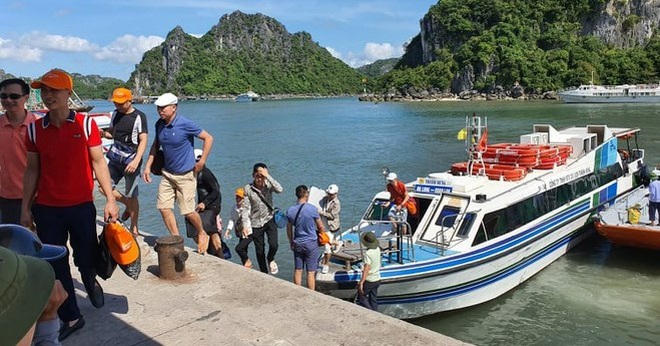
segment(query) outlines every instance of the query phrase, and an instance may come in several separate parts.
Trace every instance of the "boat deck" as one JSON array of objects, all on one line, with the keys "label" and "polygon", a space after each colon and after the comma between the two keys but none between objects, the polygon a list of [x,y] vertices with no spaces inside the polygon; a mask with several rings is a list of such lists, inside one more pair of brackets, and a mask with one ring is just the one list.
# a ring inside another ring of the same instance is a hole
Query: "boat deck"
[{"label": "boat deck", "polygon": [[[401,254],[397,249],[397,240],[395,236],[393,237],[383,237],[379,238],[380,246],[382,254],[382,268],[390,266],[429,260],[457,253],[456,251],[446,250],[442,253],[440,248],[436,246],[424,244],[406,244],[405,242],[411,238],[403,237],[401,247],[403,250]],[[343,237],[344,244],[340,250],[332,255],[331,262],[336,265],[332,267],[337,270],[344,270],[357,269],[361,268],[363,254],[366,248],[360,244],[358,233],[347,233]],[[401,261],[398,260],[401,255]]]}]

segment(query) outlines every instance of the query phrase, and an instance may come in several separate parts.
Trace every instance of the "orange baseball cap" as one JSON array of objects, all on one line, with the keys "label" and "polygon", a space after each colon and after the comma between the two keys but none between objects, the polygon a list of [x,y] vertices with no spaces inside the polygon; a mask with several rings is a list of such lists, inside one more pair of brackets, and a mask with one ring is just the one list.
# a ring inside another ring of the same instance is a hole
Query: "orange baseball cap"
[{"label": "orange baseball cap", "polygon": [[130,90],[122,87],[118,88],[116,88],[113,92],[112,96],[111,101],[115,103],[122,104],[128,101],[132,101],[133,98]]},{"label": "orange baseball cap", "polygon": [[243,187],[241,187],[235,190],[235,195],[240,197],[243,198],[244,198],[244,195],[245,191]]},{"label": "orange baseball cap", "polygon": [[43,87],[44,85],[57,90],[73,90],[73,81],[71,77],[68,73],[63,70],[59,69],[52,69],[46,73],[40,78],[32,82],[30,85],[32,88],[37,89]]}]

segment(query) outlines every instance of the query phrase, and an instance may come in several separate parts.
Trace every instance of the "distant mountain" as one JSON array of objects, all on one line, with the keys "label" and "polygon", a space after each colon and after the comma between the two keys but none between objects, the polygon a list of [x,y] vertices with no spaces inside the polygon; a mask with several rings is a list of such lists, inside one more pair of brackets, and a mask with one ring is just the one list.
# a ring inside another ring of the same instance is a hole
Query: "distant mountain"
[{"label": "distant mountain", "polygon": [[328,95],[360,92],[362,78],[360,74],[313,41],[311,35],[305,32],[290,34],[283,25],[274,19],[261,14],[247,14],[237,11],[220,18],[219,22],[199,39],[186,33],[178,26],[171,31],[161,45],[146,52],[129,79],[137,93],[144,95],[156,95],[166,91],[187,95],[209,95],[238,94],[251,90],[261,94],[319,94]]},{"label": "distant mountain", "polygon": [[98,75],[82,75],[78,73],[71,73],[73,80],[75,92],[83,99],[109,99],[114,89],[118,87],[127,86],[126,82],[119,79],[108,77],[102,77]]},{"label": "distant mountain", "polygon": [[365,65],[358,68],[357,67],[357,71],[364,75],[368,77],[373,78],[379,77],[391,71],[398,62],[399,62],[400,58],[391,58],[389,59],[384,59],[378,60],[370,64]]},{"label": "distant mountain", "polygon": [[[77,94],[83,99],[109,99],[110,96],[114,88],[127,85],[124,81],[115,78],[107,77],[102,77],[98,75],[84,75],[77,73],[70,73],[73,79],[74,89]],[[11,78],[21,78],[30,83],[34,78],[24,77],[17,77],[0,69],[0,80]]]}]

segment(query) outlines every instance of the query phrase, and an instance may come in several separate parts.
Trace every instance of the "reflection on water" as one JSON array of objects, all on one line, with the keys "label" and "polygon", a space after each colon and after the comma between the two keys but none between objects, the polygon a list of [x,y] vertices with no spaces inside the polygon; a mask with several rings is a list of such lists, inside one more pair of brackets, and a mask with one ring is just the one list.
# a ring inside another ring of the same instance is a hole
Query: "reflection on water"
[{"label": "reflection on water", "polygon": [[435,314],[411,322],[459,339],[481,345],[513,344],[518,345],[555,345],[559,344],[584,345],[620,344],[656,345],[660,335],[660,325],[656,322],[660,316],[660,298],[657,294],[660,290],[660,253],[656,252],[612,246],[605,238],[594,235],[577,247],[516,289],[488,303],[454,312]]},{"label": "reflection on water", "polygon": [[[641,127],[640,147],[646,149],[646,161],[652,165],[660,162],[660,140],[657,135],[660,124],[660,105],[569,105],[556,102],[467,102],[361,103],[352,98],[316,100],[290,100],[244,103],[210,101],[180,103],[179,112],[197,122],[214,136],[215,144],[208,165],[219,178],[224,196],[222,217],[227,217],[235,188],[251,181],[251,167],[256,162],[266,162],[286,191],[274,198],[275,206],[285,208],[295,203],[294,188],[300,184],[315,185],[323,188],[332,183],[339,184],[342,207],[342,224],[345,229],[357,222],[374,194],[385,187],[380,168],[386,165],[407,181],[434,171],[447,170],[453,162],[465,160],[464,143],[456,139],[456,134],[465,124],[465,117],[475,112],[488,118],[490,142],[517,142],[520,135],[530,132],[533,124],[551,124],[557,128],[579,125],[604,124],[615,127]],[[595,235],[517,288],[497,299],[472,308],[425,317],[411,322],[462,340],[480,345],[579,344],[653,344],[660,340],[660,255],[653,252],[612,247],[599,236]],[[157,235],[165,235],[166,231],[155,205],[156,187],[155,183],[140,186],[141,229]],[[292,255],[287,246],[285,232],[280,231],[279,278],[292,280]],[[151,133],[157,116],[153,105],[136,105],[148,115]],[[112,105],[106,102],[95,102],[95,111],[112,110]],[[237,243],[234,239],[228,242],[232,248]]]}]

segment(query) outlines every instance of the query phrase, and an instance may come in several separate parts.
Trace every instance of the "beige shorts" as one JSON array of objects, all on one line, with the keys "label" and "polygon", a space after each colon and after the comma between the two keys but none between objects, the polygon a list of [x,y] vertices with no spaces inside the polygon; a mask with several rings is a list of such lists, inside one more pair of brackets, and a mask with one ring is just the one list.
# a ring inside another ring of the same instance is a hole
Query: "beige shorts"
[{"label": "beige shorts", "polygon": [[196,197],[196,186],[197,180],[193,171],[182,174],[174,174],[163,170],[161,181],[158,188],[157,205],[157,209],[173,209],[175,200],[177,201],[181,215],[186,215],[195,211],[196,205],[195,199]]}]

